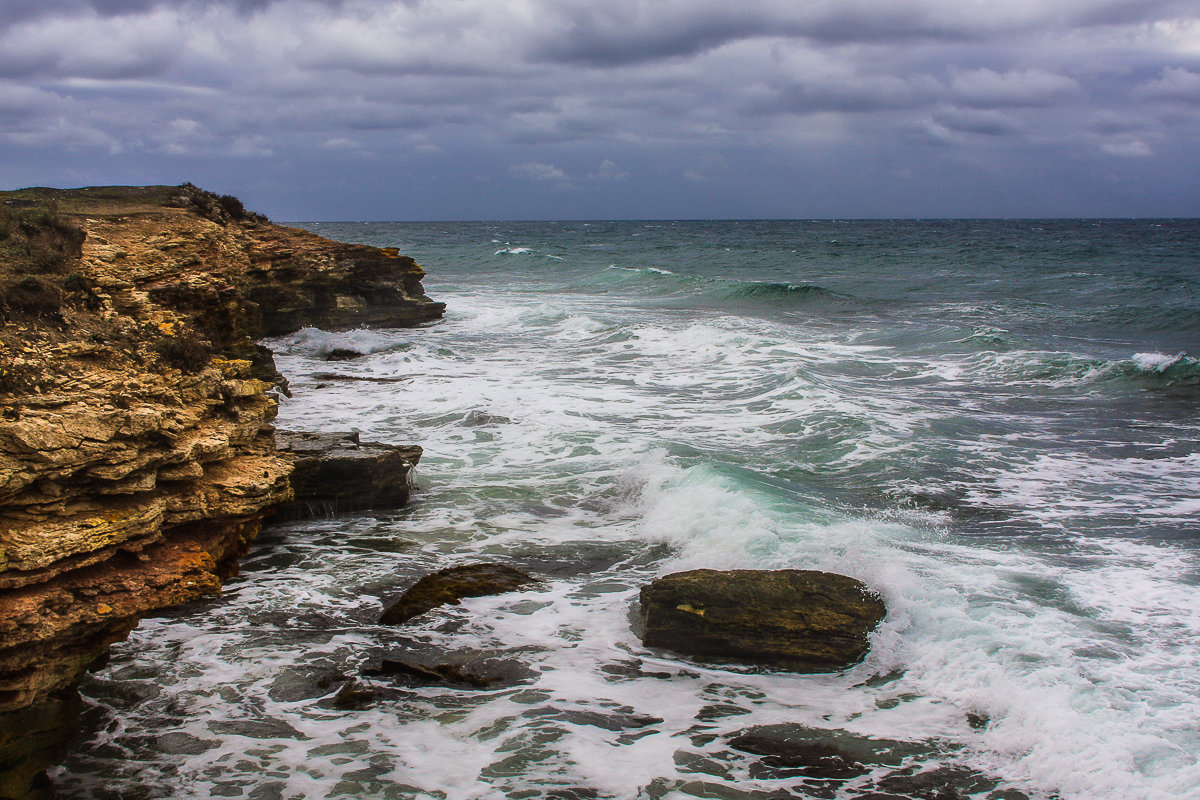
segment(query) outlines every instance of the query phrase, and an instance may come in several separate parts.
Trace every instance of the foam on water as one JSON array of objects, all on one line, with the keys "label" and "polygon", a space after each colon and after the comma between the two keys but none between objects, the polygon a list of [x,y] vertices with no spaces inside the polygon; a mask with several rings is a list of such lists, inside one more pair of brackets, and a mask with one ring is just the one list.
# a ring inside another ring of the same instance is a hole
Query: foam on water
[{"label": "foam on water", "polygon": [[[1087,376],[1124,360],[1145,372],[1179,363],[1159,354],[1114,358],[1050,349],[993,325],[829,325],[704,307],[688,310],[581,281],[537,292],[500,280],[480,289],[430,291],[450,304],[446,322],[427,329],[329,334],[309,330],[271,343],[296,395],[281,405],[280,426],[314,430],[358,429],[364,439],[420,442],[425,448],[415,505],[402,511],[268,528],[226,598],[144,623],[91,683],[93,737],[58,776],[65,797],[438,798],[583,797],[616,798],[752,797],[813,791],[803,776],[772,773],[729,743],[752,726],[779,726],[875,753],[836,797],[875,790],[904,767],[963,766],[963,796],[1008,789],[1049,800],[1200,798],[1200,566],[1193,540],[1162,533],[1194,525],[1200,486],[1194,420],[1166,399],[1113,414],[1139,387]],[[641,647],[633,613],[639,587],[657,575],[695,567],[802,567],[855,575],[884,596],[890,610],[864,662],[841,674],[804,676],[751,669],[716,669]],[[420,575],[452,563],[483,559],[515,564],[545,579],[525,591],[464,601],[397,630],[374,625],[380,609]],[[361,678],[381,693],[372,705],[351,711],[334,706],[335,674],[355,675],[397,652],[428,658],[467,654],[519,664],[521,677],[482,691]],[[369,353],[351,363],[322,360],[336,346]]]}]

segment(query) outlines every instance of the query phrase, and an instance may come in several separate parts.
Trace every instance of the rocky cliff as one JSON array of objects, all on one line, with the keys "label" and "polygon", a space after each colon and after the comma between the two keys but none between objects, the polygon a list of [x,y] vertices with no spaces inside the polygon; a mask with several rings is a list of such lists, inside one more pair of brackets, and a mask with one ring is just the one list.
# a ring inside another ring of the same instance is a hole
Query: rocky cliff
[{"label": "rocky cliff", "polygon": [[310,325],[332,330],[364,326],[411,326],[438,318],[445,307],[423,295],[421,266],[392,250],[338,243],[247,213],[238,200],[185,186],[0,192],[0,566],[0,798],[47,796],[42,769],[55,760],[72,723],[75,684],[83,671],[152,611],[218,591],[273,506],[292,498],[293,455],[275,449],[273,385],[287,390],[270,356],[255,340]]}]

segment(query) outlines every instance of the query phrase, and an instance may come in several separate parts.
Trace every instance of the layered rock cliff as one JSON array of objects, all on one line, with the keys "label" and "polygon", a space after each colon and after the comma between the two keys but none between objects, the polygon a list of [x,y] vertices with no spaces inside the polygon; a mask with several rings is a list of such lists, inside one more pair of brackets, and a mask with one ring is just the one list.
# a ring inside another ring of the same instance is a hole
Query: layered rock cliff
[{"label": "layered rock cliff", "polygon": [[73,688],[83,671],[152,611],[218,591],[273,506],[290,499],[294,455],[277,450],[271,421],[276,409],[272,386],[286,388],[270,356],[255,340],[310,325],[332,330],[364,326],[413,326],[439,317],[445,307],[423,295],[421,266],[392,250],[338,243],[246,213],[238,201],[187,186],[0,192],[0,538],[0,798],[45,796],[41,771],[58,756],[74,705]]}]

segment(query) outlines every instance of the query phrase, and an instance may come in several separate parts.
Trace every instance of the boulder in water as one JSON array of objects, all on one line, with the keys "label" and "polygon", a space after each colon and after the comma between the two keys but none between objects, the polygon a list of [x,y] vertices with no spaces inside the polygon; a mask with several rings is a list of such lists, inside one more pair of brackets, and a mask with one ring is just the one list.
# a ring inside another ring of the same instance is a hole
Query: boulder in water
[{"label": "boulder in water", "polygon": [[395,603],[386,609],[379,620],[381,624],[400,624],[441,605],[458,604],[462,598],[492,595],[519,589],[540,581],[519,570],[502,564],[485,563],[463,565],[447,568],[421,578]]},{"label": "boulder in water", "polygon": [[868,636],[887,613],[883,602],[861,582],[847,576],[808,570],[719,570],[703,569],[666,575],[643,588],[640,595],[643,644],[711,661],[762,664],[804,672],[828,672],[848,668],[862,659],[869,648]]},{"label": "boulder in water", "polygon": [[515,684],[530,678],[534,674],[516,659],[466,653],[457,655],[442,661],[427,662],[413,658],[384,658],[379,669],[369,671],[364,674],[397,677],[420,684],[429,683],[440,683],[457,684],[482,689]]},{"label": "boulder in water", "polygon": [[290,479],[295,495],[295,501],[280,507],[285,517],[313,517],[361,509],[403,507],[409,500],[412,471],[423,453],[419,446],[403,446],[361,441],[357,432],[337,433],[319,433],[276,431],[277,450],[294,455],[294,470]]}]

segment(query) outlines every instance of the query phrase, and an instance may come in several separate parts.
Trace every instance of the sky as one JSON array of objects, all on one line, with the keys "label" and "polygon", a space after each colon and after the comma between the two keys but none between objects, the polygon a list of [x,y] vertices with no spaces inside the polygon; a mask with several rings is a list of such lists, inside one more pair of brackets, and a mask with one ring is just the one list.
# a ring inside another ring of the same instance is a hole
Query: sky
[{"label": "sky", "polygon": [[0,187],[196,183],[280,220],[1058,217],[1200,216],[1200,0],[170,0],[0,0]]}]

